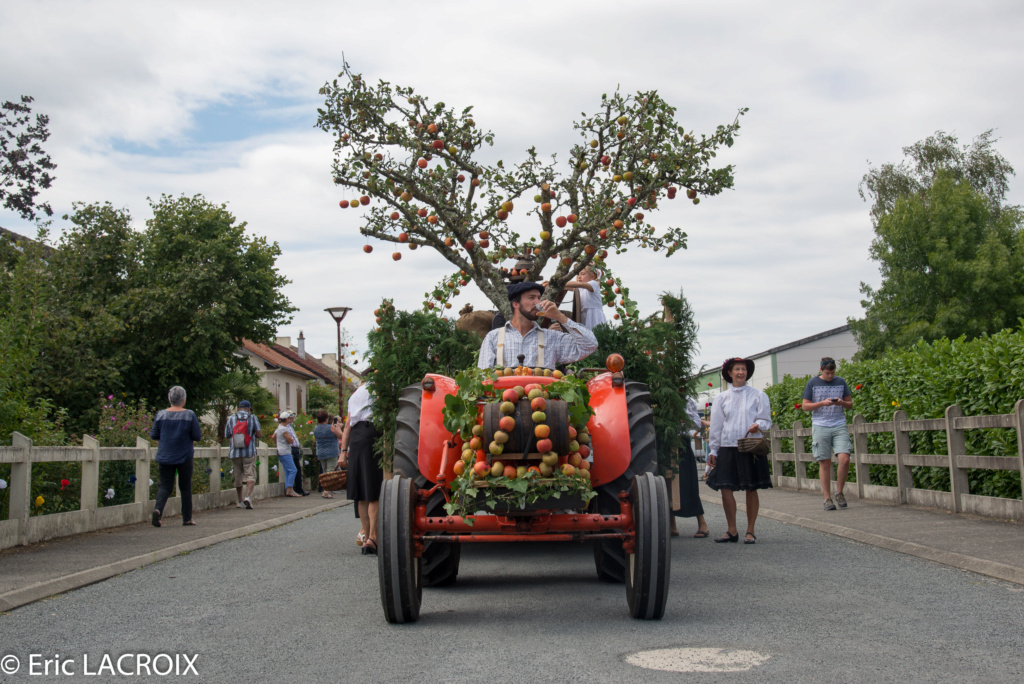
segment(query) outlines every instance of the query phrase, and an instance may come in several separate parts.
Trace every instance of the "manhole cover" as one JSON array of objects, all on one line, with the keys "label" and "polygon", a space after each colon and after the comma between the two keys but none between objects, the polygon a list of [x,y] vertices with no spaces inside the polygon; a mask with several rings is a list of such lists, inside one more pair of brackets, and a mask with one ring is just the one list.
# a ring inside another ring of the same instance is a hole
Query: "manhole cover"
[{"label": "manhole cover", "polygon": [[717,673],[746,671],[764,664],[771,656],[754,651],[716,648],[671,648],[639,652],[626,657],[626,663],[647,669],[674,672],[702,672]]}]

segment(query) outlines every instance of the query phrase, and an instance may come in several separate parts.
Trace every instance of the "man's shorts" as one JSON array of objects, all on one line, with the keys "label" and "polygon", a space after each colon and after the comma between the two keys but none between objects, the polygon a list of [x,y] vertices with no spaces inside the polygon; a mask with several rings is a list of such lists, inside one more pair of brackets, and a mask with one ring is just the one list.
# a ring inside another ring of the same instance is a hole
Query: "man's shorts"
[{"label": "man's shorts", "polygon": [[256,482],[255,457],[248,457],[244,458],[231,458],[233,465],[234,487],[241,487],[247,482]]},{"label": "man's shorts", "polygon": [[812,433],[813,453],[815,461],[823,461],[830,460],[833,452],[837,454],[843,453],[850,454],[852,447],[847,426],[845,425],[830,427],[812,425]]}]

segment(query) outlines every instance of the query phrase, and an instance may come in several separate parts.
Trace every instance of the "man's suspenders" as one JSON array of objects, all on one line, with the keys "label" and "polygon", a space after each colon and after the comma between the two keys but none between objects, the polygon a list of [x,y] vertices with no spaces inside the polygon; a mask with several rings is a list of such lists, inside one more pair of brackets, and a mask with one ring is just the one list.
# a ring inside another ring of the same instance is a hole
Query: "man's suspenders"
[{"label": "man's suspenders", "polygon": [[[506,329],[504,326],[498,330],[495,365],[499,365],[506,366],[504,351],[504,344]],[[537,340],[538,344],[537,364],[540,368],[544,366],[544,350],[545,346],[544,339],[544,330],[539,328]]]}]

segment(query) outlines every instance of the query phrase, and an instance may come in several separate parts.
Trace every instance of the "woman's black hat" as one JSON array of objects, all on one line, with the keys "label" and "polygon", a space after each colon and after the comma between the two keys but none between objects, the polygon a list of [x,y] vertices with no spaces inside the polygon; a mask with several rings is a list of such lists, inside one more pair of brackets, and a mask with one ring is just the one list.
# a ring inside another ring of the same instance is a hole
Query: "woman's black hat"
[{"label": "woman's black hat", "polygon": [[732,365],[738,362],[742,362],[746,365],[747,371],[747,376],[748,380],[753,376],[755,365],[752,360],[735,357],[726,360],[723,364],[721,370],[721,375],[728,383],[732,384],[731,371],[730,373]]}]

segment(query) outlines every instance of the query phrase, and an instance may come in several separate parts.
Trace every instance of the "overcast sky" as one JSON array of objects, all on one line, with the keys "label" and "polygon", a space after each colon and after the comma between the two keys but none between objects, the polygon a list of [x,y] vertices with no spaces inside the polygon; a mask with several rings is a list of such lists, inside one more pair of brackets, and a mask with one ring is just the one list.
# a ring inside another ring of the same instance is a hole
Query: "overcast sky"
[{"label": "overcast sky", "polygon": [[[54,187],[42,195],[60,217],[75,202],[111,202],[130,211],[139,229],[150,215],[147,197],[200,193],[214,203],[223,203],[254,232],[281,244],[280,269],[292,280],[285,293],[299,310],[279,335],[306,334],[308,351],[334,352],[335,328],[324,307],[351,306],[345,325],[361,353],[381,298],[393,298],[399,308],[414,309],[450,265],[429,249],[406,254],[395,264],[386,245],[365,256],[357,212],[337,209],[345,194],[331,182],[332,138],[314,127],[319,87],[338,73],[344,58],[368,79],[403,84],[454,107],[474,105],[477,124],[496,133],[493,157],[517,162],[527,147],[562,158],[578,139],[571,127],[582,111],[596,111],[604,91],[657,89],[695,132],[710,132],[748,106],[735,147],[717,160],[735,164],[735,189],[694,206],[684,201],[662,202],[656,225],[678,225],[689,233],[689,248],[671,257],[633,251],[611,262],[646,315],[656,310],[659,292],[684,290],[700,322],[701,362],[717,366],[725,356],[748,355],[843,324],[861,313],[859,283],[879,284],[878,270],[867,254],[873,231],[857,185],[869,166],[902,159],[901,149],[941,129],[956,134],[964,144],[986,129],[996,129],[997,148],[1013,165],[1023,166],[1024,5],[1018,2],[600,2],[337,2],[184,2],[0,2],[0,101],[34,95],[36,111],[49,114],[52,136],[46,147],[57,167]],[[0,212],[0,225],[31,236],[36,229],[10,212]],[[488,301],[472,286],[456,301],[487,308]],[[1009,201],[1021,204],[1020,181],[1014,181]]]}]

